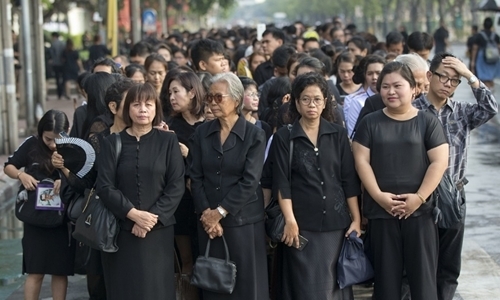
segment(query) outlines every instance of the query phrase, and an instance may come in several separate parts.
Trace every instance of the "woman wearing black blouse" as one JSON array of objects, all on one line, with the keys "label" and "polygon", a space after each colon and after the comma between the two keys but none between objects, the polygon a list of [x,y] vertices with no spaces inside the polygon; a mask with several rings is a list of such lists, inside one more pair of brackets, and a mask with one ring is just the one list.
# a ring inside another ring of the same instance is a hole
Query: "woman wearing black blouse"
[{"label": "woman wearing black blouse", "polygon": [[404,269],[406,272],[413,300],[437,300],[436,278],[438,251],[438,233],[432,214],[434,203],[429,197],[439,183],[448,165],[448,145],[441,125],[438,119],[430,114],[418,111],[411,103],[415,96],[416,82],[409,67],[401,62],[392,62],[384,66],[376,86],[387,108],[372,113],[364,117],[359,126],[354,137],[353,148],[357,170],[366,190],[363,200],[364,215],[369,219],[370,239],[373,255],[375,276],[374,283],[374,298],[388,300],[401,300],[401,283]]},{"label": "woman wearing black blouse", "polygon": [[177,138],[173,133],[163,131],[155,128],[162,121],[162,112],[157,93],[152,85],[146,83],[136,85],[128,91],[123,107],[123,120],[128,127],[120,133],[122,148],[116,165],[116,135],[112,135],[104,140],[98,162],[97,193],[105,205],[119,220],[120,228],[117,244],[119,249],[116,253],[101,253],[108,300],[115,299],[175,299],[174,274],[174,213],[184,192],[184,165]]},{"label": "woman wearing black blouse", "polygon": [[[174,131],[178,138],[181,151],[185,163],[189,152],[189,139],[194,134],[195,130],[204,120],[203,101],[205,94],[202,84],[197,75],[192,72],[176,72],[174,76],[169,76],[167,83],[170,103],[173,113],[172,118],[168,119],[168,125],[170,130]],[[175,214],[175,217],[177,222],[174,227],[175,233],[175,239],[179,255],[183,274],[191,274],[194,261],[193,254],[193,247],[197,244],[192,242],[197,241],[196,217],[192,195],[189,189],[190,183],[188,171],[186,174],[186,188],[183,197]]]},{"label": "woman wearing black blouse", "polygon": [[240,115],[244,94],[243,86],[237,76],[231,73],[222,73],[213,77],[209,92],[206,97],[206,102],[217,119],[203,124],[197,128],[192,139],[190,151],[192,162],[190,173],[191,189],[195,203],[196,212],[201,216],[198,228],[200,250],[204,252],[209,238],[215,238],[211,244],[211,256],[225,258],[225,253],[222,239],[214,237],[224,235],[228,245],[230,254],[237,267],[236,285],[232,294],[221,294],[203,290],[203,300],[220,299],[256,300],[269,299],[264,222],[264,204],[262,199],[257,196],[256,192],[262,169],[266,141],[264,131],[247,121]]},{"label": "woman wearing black blouse", "polygon": [[[285,128],[278,130],[273,139],[271,155],[273,155],[273,187],[277,192],[280,206],[285,218],[285,230],[282,240],[288,247],[284,247],[282,277],[282,299],[354,299],[351,288],[340,289],[337,283],[336,266],[344,238],[354,231],[360,236],[360,216],[357,199],[360,192],[360,184],[355,171],[353,158],[345,129],[332,123],[331,104],[327,81],[318,73],[307,73],[297,77],[293,83],[290,104],[290,116],[295,120],[291,129]],[[310,241],[302,251],[298,250],[299,244],[299,234]],[[292,165],[289,165],[290,139],[294,139]]]}]

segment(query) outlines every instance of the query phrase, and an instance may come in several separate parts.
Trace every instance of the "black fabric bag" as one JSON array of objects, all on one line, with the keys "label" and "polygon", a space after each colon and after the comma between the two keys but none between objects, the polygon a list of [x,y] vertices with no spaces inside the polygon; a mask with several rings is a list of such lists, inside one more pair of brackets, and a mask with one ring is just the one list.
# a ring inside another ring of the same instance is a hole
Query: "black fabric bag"
[{"label": "black fabric bag", "polygon": [[[283,214],[280,207],[277,198],[273,197],[268,205],[265,209],[266,218],[265,223],[265,228],[267,236],[269,237],[272,243],[280,243],[284,232],[285,222]],[[293,139],[290,139],[289,162],[289,171],[288,178],[291,183],[291,172],[293,153]],[[287,125],[290,132],[292,127],[291,125]]]},{"label": "black fabric bag", "polygon": [[[23,222],[30,225],[47,228],[54,228],[62,225],[64,222],[65,210],[44,210],[36,209],[37,195],[37,191],[27,191],[22,185],[18,194],[15,206],[15,214],[18,219]],[[52,179],[47,178],[40,181],[40,183],[55,183]]]},{"label": "black fabric bag", "polygon": [[87,274],[87,270],[90,260],[91,253],[92,249],[88,246],[80,242],[77,242],[75,253],[74,273],[78,274],[85,275]]},{"label": "black fabric bag", "polygon": [[191,280],[191,285],[192,285],[205,290],[223,294],[231,294],[234,289],[236,281],[236,274],[237,270],[234,262],[230,261],[229,251],[224,236],[222,236],[226,254],[226,258],[224,259],[209,257],[211,239],[208,240],[204,256],[199,255],[193,267],[193,272]]},{"label": "black fabric bag", "polygon": [[[433,212],[434,221],[438,226],[440,228],[450,228],[461,221],[464,216],[464,211],[462,205],[463,203],[461,194],[456,185],[449,174],[445,172],[439,184],[429,198],[434,201],[435,206]],[[419,125],[422,137],[422,141],[425,137],[426,125],[423,116],[423,112],[419,112],[418,116],[419,120]],[[426,155],[427,151],[424,147],[427,164],[430,163]]]},{"label": "black fabric bag", "polygon": [[[81,216],[77,220],[73,234],[73,237],[77,240],[93,248],[105,252],[112,253],[118,251],[117,238],[120,230],[118,221],[112,212],[107,209],[102,202],[102,200],[95,194],[95,189],[91,189]],[[121,139],[119,134],[116,134],[116,163],[117,165],[121,150]]]},{"label": "black fabric bag", "polygon": [[368,280],[374,277],[374,273],[373,268],[369,260],[365,254],[362,240],[356,236],[356,232],[352,232],[344,241],[337,265],[337,280],[340,288],[342,289]]}]

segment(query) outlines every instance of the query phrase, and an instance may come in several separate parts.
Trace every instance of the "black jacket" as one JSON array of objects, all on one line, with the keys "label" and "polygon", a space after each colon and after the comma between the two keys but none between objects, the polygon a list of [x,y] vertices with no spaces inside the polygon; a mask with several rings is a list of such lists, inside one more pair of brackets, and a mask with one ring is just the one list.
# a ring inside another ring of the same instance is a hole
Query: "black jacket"
[{"label": "black jacket", "polygon": [[199,126],[192,137],[190,154],[192,161],[190,169],[191,185],[191,190],[195,204],[196,211],[199,215],[208,208],[214,209],[219,205],[228,211],[228,216],[220,221],[222,226],[240,226],[257,222],[264,219],[264,203],[258,197],[256,193],[264,161],[264,155],[266,143],[264,131],[247,121],[240,116],[223,145],[220,141],[220,124],[218,119],[206,123]]}]

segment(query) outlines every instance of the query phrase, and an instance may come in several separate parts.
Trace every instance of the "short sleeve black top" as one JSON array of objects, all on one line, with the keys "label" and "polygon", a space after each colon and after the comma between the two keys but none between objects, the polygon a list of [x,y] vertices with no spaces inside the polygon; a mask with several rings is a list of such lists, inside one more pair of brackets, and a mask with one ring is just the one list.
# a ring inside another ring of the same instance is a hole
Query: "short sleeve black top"
[{"label": "short sleeve black top", "polygon": [[[378,185],[381,191],[397,194],[416,193],[422,182],[428,166],[427,153],[425,149],[432,149],[447,142],[442,126],[437,118],[429,113],[419,112],[419,114],[423,114],[425,122],[425,137],[422,139],[422,132],[419,127],[418,117],[403,121],[394,120],[386,115],[381,109],[364,117],[359,126],[353,140],[370,149],[370,163]],[[363,207],[364,215],[370,219],[389,219],[394,217],[389,214],[366,192],[364,196]],[[432,201],[426,201],[411,217],[415,217],[431,211],[433,207]]]},{"label": "short sleeve black top", "polygon": [[[293,211],[300,229],[309,231],[322,232],[344,229],[349,226],[351,220],[346,199],[361,194],[360,183],[355,170],[353,157],[346,130],[340,126],[321,119],[317,142],[317,148],[311,143],[298,121],[294,122],[291,132],[286,126],[277,131],[273,138],[272,147],[273,189],[279,190],[283,199],[292,199]],[[289,179],[289,167],[290,139],[294,140],[291,173],[291,183]]]},{"label": "short sleeve black top", "polygon": [[[474,44],[475,44],[480,48],[485,48],[487,44],[487,41],[482,34],[479,33],[474,36]],[[497,44],[500,44],[500,38],[495,32],[493,35],[494,37],[492,41]],[[492,35],[492,32],[483,30],[482,32],[489,38],[487,39],[491,39]]]}]

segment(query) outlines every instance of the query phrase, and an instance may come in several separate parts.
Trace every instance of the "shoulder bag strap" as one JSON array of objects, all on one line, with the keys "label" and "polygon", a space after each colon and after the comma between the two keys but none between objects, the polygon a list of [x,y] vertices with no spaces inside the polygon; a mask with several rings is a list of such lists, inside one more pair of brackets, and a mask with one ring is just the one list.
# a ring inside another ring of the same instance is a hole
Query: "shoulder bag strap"
[{"label": "shoulder bag strap", "polygon": [[116,156],[115,165],[118,165],[119,158],[121,153],[122,144],[121,141],[121,137],[119,133],[115,133],[116,137],[115,148],[115,152]]},{"label": "shoulder bag strap", "polygon": [[[292,138],[290,138],[289,155],[289,161],[288,178],[291,185],[291,176],[292,168],[293,150],[294,142]],[[291,133],[292,127],[293,127],[290,123],[287,127],[290,133]]]}]

